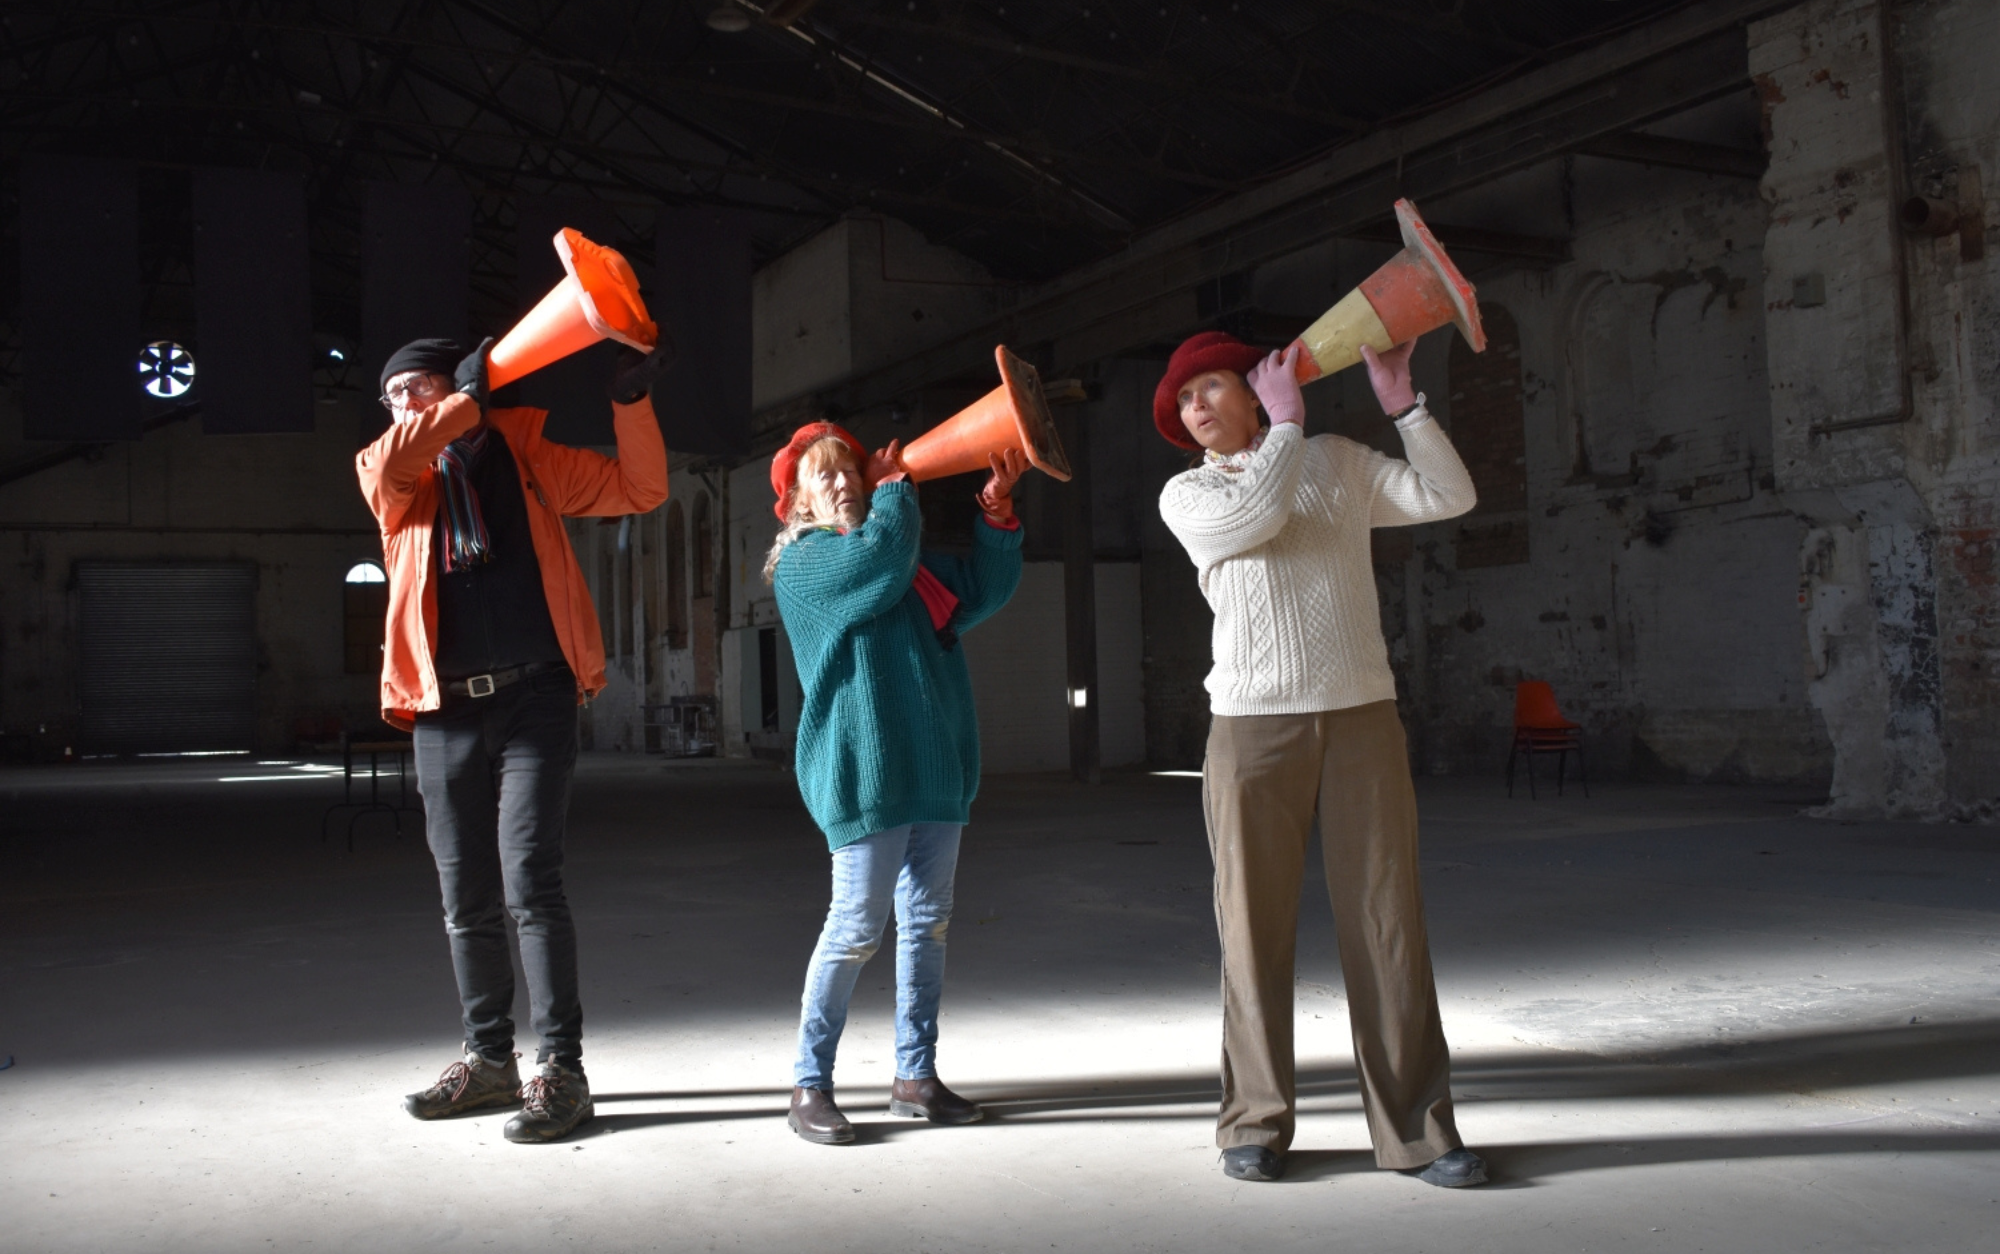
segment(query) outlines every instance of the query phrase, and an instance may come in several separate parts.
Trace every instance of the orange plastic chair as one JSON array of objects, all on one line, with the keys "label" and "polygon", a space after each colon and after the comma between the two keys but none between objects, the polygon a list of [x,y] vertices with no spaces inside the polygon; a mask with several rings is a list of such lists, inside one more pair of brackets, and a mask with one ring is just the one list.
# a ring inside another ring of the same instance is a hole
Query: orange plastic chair
[{"label": "orange plastic chair", "polygon": [[1558,706],[1551,685],[1543,681],[1523,681],[1517,685],[1513,736],[1506,768],[1507,795],[1512,798],[1516,763],[1525,757],[1531,800],[1537,796],[1533,764],[1536,754],[1555,754],[1558,759],[1558,796],[1563,795],[1568,754],[1572,752],[1577,756],[1579,777],[1585,796],[1589,795],[1581,725],[1564,718]]}]

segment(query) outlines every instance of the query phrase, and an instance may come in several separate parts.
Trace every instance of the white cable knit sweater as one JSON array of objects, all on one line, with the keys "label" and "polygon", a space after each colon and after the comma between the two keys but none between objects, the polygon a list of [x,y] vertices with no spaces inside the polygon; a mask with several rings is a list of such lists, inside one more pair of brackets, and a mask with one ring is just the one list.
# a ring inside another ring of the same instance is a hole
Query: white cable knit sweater
[{"label": "white cable knit sweater", "polygon": [[1256,452],[1200,466],[1169,479],[1160,500],[1161,516],[1197,565],[1200,586],[1215,615],[1212,642],[1214,665],[1206,681],[1213,713],[1230,716],[1319,712],[1395,698],[1371,564],[1370,529],[1448,519],[1472,509],[1476,499],[1472,482],[1446,434],[1422,406],[1398,422],[1409,461],[1395,460],[1342,436],[1322,435],[1307,439],[1296,424],[1277,425]]}]

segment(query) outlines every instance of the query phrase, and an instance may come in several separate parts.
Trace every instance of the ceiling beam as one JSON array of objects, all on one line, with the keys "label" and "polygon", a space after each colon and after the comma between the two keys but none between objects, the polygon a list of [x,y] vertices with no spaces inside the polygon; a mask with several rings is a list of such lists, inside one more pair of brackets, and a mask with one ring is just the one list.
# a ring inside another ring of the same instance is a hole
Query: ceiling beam
[{"label": "ceiling beam", "polygon": [[[832,38],[800,21],[782,28],[770,28],[772,34],[788,36],[828,55],[835,64],[849,71],[877,93],[960,131],[979,130],[942,102],[913,86],[886,74]],[[1013,172],[1069,200],[1077,210],[1103,227],[1122,234],[1130,231],[1134,224],[1127,216],[1098,195],[1016,150],[1014,141],[991,134],[978,142]],[[733,0],[736,5],[763,16],[769,8],[749,0]]]},{"label": "ceiling beam", "polygon": [[1513,58],[1539,57],[1546,52],[1546,48],[1514,39],[1501,33],[1480,31],[1467,26],[1459,16],[1425,16],[1419,5],[1383,3],[1378,0],[1332,0],[1333,7],[1373,18],[1432,36],[1442,36],[1472,44],[1485,52]]},{"label": "ceiling beam", "polygon": [[1768,167],[1768,155],[1761,151],[1667,137],[1633,131],[1607,135],[1592,140],[1576,149],[1581,154],[1637,164],[1686,170],[1759,181]]},{"label": "ceiling beam", "polygon": [[851,412],[890,402],[936,379],[957,377],[977,368],[996,342],[1047,346],[1046,356],[1060,369],[1182,332],[1195,323],[1195,292],[1201,285],[1375,222],[1397,197],[1431,198],[1461,191],[1741,89],[1750,80],[1744,22],[1785,7],[1785,0],[1701,0],[1674,13],[1401,125],[1383,128],[1300,169],[1137,237],[1125,251],[1022,293],[1005,313],[945,343],[825,389],[821,396]]},{"label": "ceiling beam", "polygon": [[1161,86],[1180,92],[1198,92],[1203,99],[1218,100],[1310,121],[1343,132],[1355,132],[1371,124],[1368,119],[1299,105],[1276,96],[1218,88],[1183,75],[1046,47],[999,35],[987,35],[950,22],[915,20],[891,14],[868,12],[840,13],[839,20],[844,24],[874,27],[1003,53],[1024,59],[1088,71],[1092,74]]},{"label": "ceiling beam", "polygon": [[776,0],[767,7],[763,20],[775,27],[788,27],[808,14],[819,0]]},{"label": "ceiling beam", "polygon": [[[1563,264],[1572,259],[1569,240],[1559,238],[1529,235],[1477,227],[1448,224],[1429,219],[1425,222],[1440,243],[1451,253],[1476,253],[1548,267]],[[1402,239],[1399,228],[1393,220],[1385,219],[1377,223],[1344,232],[1344,238],[1400,245]]]}]

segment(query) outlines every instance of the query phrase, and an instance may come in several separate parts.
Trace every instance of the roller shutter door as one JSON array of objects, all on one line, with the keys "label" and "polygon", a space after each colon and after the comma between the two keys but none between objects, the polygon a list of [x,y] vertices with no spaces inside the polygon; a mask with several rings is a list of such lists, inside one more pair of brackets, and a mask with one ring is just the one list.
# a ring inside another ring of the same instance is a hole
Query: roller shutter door
[{"label": "roller shutter door", "polygon": [[142,563],[80,562],[76,568],[79,597],[83,746],[91,753],[121,753],[250,750],[255,744],[256,719],[255,565],[247,563]]}]

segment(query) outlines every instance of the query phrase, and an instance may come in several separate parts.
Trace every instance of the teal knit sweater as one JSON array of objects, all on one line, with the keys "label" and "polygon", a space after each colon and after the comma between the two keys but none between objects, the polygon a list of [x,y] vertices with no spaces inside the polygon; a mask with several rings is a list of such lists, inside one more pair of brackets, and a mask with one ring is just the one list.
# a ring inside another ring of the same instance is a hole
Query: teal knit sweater
[{"label": "teal knit sweater", "polygon": [[965,823],[980,780],[979,740],[969,674],[961,646],[945,650],[913,585],[919,561],[960,599],[952,624],[960,634],[994,614],[1013,596],[1021,574],[1021,533],[978,523],[970,558],[920,552],[921,520],[913,486],[898,481],[875,488],[869,518],[847,534],[824,530],[803,536],[784,551],[774,573],[776,596],[803,690],[795,753],[796,774],[806,806],[834,850],[878,831],[914,822]]}]

